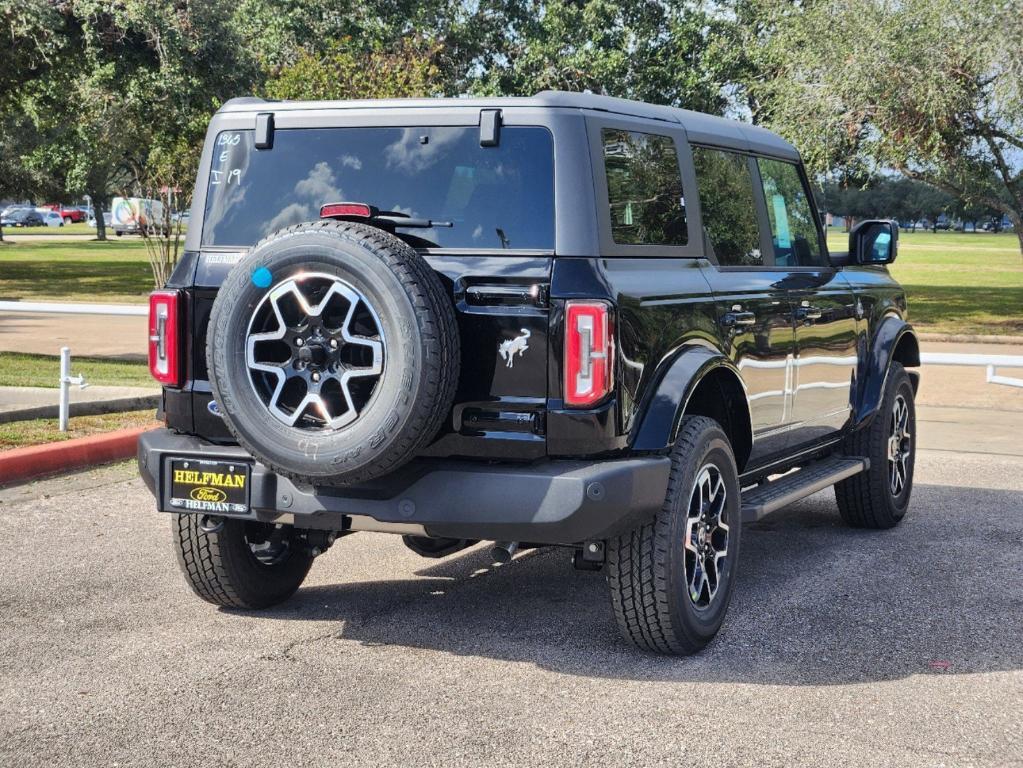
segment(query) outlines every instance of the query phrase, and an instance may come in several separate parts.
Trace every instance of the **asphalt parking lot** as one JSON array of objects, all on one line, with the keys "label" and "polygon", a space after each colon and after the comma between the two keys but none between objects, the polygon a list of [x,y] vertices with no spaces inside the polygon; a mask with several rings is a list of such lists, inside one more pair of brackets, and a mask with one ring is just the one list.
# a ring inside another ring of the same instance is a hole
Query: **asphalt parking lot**
[{"label": "asphalt parking lot", "polygon": [[387,535],[361,534],[342,540],[316,564],[299,596],[278,610],[256,615],[217,610],[191,596],[171,555],[169,526],[127,464],[2,492],[4,584],[0,594],[0,766],[419,765],[1022,765],[1023,674],[1023,458],[921,450],[911,516],[894,532],[861,532],[841,526],[829,492],[820,494],[749,528],[742,553],[741,577],[728,621],[716,642],[699,657],[675,660],[636,653],[616,637],[601,575],[573,571],[563,550],[525,552],[506,567],[491,567],[481,547],[442,561],[421,560]]}]

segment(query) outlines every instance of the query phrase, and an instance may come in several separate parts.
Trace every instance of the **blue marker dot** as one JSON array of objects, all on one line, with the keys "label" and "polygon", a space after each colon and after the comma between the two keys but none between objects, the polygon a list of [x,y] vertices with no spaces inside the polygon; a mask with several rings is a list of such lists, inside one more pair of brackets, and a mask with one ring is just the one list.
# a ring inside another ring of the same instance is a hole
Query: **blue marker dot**
[{"label": "blue marker dot", "polygon": [[252,282],[257,288],[264,289],[269,287],[272,281],[272,275],[269,269],[265,267],[260,267],[253,271],[251,278]]}]

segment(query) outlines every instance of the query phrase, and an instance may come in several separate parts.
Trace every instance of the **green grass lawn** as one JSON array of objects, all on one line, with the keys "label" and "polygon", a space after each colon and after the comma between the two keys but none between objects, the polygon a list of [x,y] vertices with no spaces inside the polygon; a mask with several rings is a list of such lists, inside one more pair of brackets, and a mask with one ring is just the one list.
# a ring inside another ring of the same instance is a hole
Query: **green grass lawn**
[{"label": "green grass lawn", "polygon": [[[891,273],[905,285],[910,296],[910,319],[921,331],[976,334],[1023,334],[1023,262],[1015,234],[903,232],[900,237],[900,253]],[[133,237],[102,242],[92,241],[47,241],[0,244],[0,299],[49,300],[126,303],[141,303],[154,287],[142,239]],[[834,251],[847,249],[847,237],[841,230],[829,231],[829,245]]]},{"label": "green grass lawn", "polygon": [[[57,387],[59,374],[59,356],[4,352],[0,352],[0,386]],[[87,357],[74,356],[72,360],[72,374],[84,375],[86,382],[92,385],[158,387],[151,377],[146,363]]]},{"label": "green grass lawn", "polygon": [[144,243],[139,237],[105,242],[73,240],[8,243],[0,246],[0,299],[43,300],[119,303],[142,303],[154,286]]},{"label": "green grass lawn", "polygon": [[[941,232],[937,233],[904,231],[900,233],[898,259],[890,268],[893,276],[905,286],[909,300],[910,320],[919,331],[958,334],[1023,335],[1023,261],[1016,236],[1011,233],[1002,234]],[[831,250],[847,250],[847,236],[840,231],[830,230],[828,239]]]}]

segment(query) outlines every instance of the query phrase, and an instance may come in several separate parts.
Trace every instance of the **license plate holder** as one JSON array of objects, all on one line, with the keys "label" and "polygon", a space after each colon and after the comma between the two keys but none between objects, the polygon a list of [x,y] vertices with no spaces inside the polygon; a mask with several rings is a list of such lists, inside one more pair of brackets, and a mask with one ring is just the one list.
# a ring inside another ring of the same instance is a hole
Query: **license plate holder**
[{"label": "license plate holder", "polygon": [[249,497],[250,466],[247,462],[188,458],[169,458],[167,510],[177,512],[197,512],[211,514],[246,514],[250,511]]}]

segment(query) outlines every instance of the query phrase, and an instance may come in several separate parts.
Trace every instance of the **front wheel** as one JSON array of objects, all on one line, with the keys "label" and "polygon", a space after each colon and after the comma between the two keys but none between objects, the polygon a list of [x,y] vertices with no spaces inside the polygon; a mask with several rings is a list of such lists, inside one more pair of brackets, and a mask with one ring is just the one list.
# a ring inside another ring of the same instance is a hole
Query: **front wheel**
[{"label": "front wheel", "polygon": [[622,636],[641,649],[668,654],[685,655],[700,651],[718,632],[727,610],[735,582],[741,531],[740,488],[735,460],[727,437],[717,422],[704,416],[684,418],[672,456],[672,467],[664,506],[651,521],[632,531],[609,541],[606,568],[613,609]]},{"label": "front wheel", "polygon": [[219,606],[244,609],[257,609],[269,607],[284,601],[297,591],[310,569],[314,557],[294,538],[294,528],[287,526],[227,519],[221,527],[204,530],[204,517],[196,514],[173,515],[172,527],[175,549],[180,566],[192,590],[202,599]]},{"label": "front wheel", "polygon": [[846,447],[848,455],[868,457],[871,463],[868,470],[842,481],[835,486],[836,499],[842,519],[852,527],[879,529],[891,528],[898,524],[907,512],[912,491],[916,444],[914,391],[910,377],[899,362],[893,362],[888,372],[881,405],[869,425],[849,437]]}]

